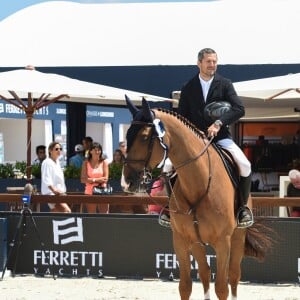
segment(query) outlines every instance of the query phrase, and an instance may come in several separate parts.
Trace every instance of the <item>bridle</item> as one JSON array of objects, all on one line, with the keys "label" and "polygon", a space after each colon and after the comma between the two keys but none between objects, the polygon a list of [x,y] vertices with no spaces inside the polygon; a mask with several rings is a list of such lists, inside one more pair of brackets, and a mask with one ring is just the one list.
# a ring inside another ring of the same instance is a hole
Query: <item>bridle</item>
[{"label": "bridle", "polygon": [[158,139],[160,144],[164,151],[164,155],[162,160],[161,161],[157,166],[157,168],[161,168],[164,164],[165,160],[166,160],[168,151],[168,147],[163,141],[163,137],[164,133],[159,133],[157,127],[158,125],[153,122],[158,119],[154,119],[152,123],[140,121],[133,121],[132,120],[131,125],[139,125],[144,126],[151,127],[151,135],[149,140],[148,149],[147,155],[146,155],[145,159],[131,159],[125,158],[125,163],[127,167],[132,168],[129,164],[142,164],[144,165],[143,170],[142,180],[141,184],[149,184],[153,181],[152,180],[151,170],[149,170],[148,165],[152,155],[153,151],[154,142],[156,138]]}]

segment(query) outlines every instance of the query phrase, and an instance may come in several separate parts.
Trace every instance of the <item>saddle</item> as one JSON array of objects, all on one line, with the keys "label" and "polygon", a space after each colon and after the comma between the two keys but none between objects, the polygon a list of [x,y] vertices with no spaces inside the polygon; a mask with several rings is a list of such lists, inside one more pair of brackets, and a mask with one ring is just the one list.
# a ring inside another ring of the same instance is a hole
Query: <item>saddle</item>
[{"label": "saddle", "polygon": [[225,149],[214,143],[212,144],[220,156],[224,165],[225,168],[232,182],[235,189],[237,189],[239,185],[239,172],[238,167],[231,154],[229,151]]}]

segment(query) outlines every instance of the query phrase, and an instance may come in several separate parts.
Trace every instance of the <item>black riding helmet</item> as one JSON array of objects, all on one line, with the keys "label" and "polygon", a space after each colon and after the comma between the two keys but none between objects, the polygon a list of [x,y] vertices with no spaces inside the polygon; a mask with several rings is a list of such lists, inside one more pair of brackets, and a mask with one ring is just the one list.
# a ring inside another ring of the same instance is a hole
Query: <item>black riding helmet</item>
[{"label": "black riding helmet", "polygon": [[215,121],[216,120],[220,119],[221,116],[225,113],[231,110],[231,105],[229,102],[223,101],[219,101],[217,102],[213,102],[205,106],[204,111],[204,116],[205,120],[211,123]]}]

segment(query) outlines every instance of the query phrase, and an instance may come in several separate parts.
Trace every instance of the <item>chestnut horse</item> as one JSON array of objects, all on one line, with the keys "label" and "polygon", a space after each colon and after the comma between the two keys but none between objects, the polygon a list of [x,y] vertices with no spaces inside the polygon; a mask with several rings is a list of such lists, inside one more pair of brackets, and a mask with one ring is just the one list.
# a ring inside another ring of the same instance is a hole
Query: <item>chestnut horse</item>
[{"label": "chestnut horse", "polygon": [[[161,167],[167,156],[171,160],[177,173],[177,178],[170,197],[169,206],[173,236],[173,245],[179,264],[180,279],[179,288],[181,299],[186,300],[191,296],[192,288],[190,253],[195,257],[199,267],[198,272],[204,288],[204,299],[210,299],[209,287],[210,285],[211,271],[206,259],[206,245],[212,246],[215,251],[217,264],[215,290],[217,297],[221,300],[227,299],[229,294],[228,283],[230,282],[232,299],[237,299],[237,288],[241,275],[240,263],[245,254],[260,259],[264,259],[265,251],[269,246],[267,237],[262,235],[255,227],[256,222],[251,228],[243,229],[237,229],[235,214],[235,203],[236,191],[218,153],[201,131],[185,119],[173,112],[160,109],[150,110],[148,103],[143,98],[142,109],[138,110],[126,96],[127,104],[133,116],[133,121],[127,132],[127,156],[123,171],[123,175],[127,185],[127,190],[132,192],[141,191],[142,185],[148,173],[156,167]],[[251,198],[248,203],[251,205]]]}]

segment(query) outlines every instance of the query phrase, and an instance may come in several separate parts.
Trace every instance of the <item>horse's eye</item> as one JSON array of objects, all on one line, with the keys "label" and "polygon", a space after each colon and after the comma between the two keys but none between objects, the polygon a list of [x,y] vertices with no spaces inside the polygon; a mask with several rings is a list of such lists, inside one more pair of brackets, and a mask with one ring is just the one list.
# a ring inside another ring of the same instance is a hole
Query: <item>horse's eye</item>
[{"label": "horse's eye", "polygon": [[143,135],[142,137],[142,141],[145,142],[148,140],[148,136],[147,135]]}]

